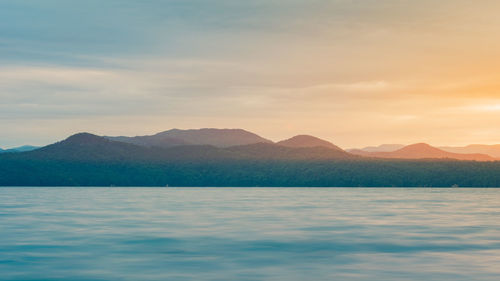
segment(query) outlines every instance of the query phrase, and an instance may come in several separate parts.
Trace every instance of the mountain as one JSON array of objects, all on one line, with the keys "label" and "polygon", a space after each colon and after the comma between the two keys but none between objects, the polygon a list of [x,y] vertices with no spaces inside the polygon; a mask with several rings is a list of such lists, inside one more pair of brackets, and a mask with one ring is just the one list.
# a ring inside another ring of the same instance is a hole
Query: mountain
[{"label": "mountain", "polygon": [[359,149],[348,149],[347,152],[360,150],[368,152],[391,152],[395,151],[404,147],[406,145],[398,144],[381,144],[383,145],[375,146],[370,146]]},{"label": "mountain", "polygon": [[305,147],[323,147],[339,151],[343,151],[341,148],[333,144],[332,143],[313,136],[307,135],[298,135],[289,139],[280,141],[275,144],[282,146],[298,148],[300,147],[304,148]]},{"label": "mountain", "polygon": [[0,148],[0,153],[13,152],[24,152],[34,150],[40,148],[36,146],[24,145],[25,146],[16,147],[4,150]]},{"label": "mountain", "polygon": [[[350,154],[344,151],[321,146],[307,147],[292,147],[268,143],[260,143],[220,148],[208,145],[183,145],[167,148],[143,146],[111,140],[87,133],[81,133],[69,137],[62,141],[28,152],[0,154],[0,186],[177,186],[341,186],[345,187],[354,186],[462,186],[487,187],[500,186],[500,161],[482,162],[458,161],[447,159],[418,160],[367,158]],[[441,150],[422,144],[418,144],[401,149],[398,153],[405,153],[413,157],[420,156],[423,152],[435,154]]]},{"label": "mountain", "polygon": [[209,161],[234,158],[233,154],[215,146],[201,145],[179,146],[169,148],[153,147],[149,147],[111,140],[107,138],[87,133],[79,133],[69,137],[64,140],[30,152],[19,154],[19,157],[38,159],[69,161],[86,162],[141,163],[158,163],[182,161]]},{"label": "mountain", "polygon": [[237,146],[226,148],[227,151],[237,153],[247,159],[274,160],[328,160],[351,159],[359,159],[360,157],[346,152],[338,148],[332,148],[325,146],[305,146],[299,147],[285,146],[280,144],[259,143],[255,144],[241,146]]},{"label": "mountain", "polygon": [[271,143],[260,143],[227,147],[223,148],[209,145],[180,145],[173,147],[146,146],[111,140],[107,138],[87,133],[78,133],[64,140],[30,152],[21,153],[19,157],[26,158],[73,161],[110,161],[115,162],[146,161],[159,162],[196,161],[200,162],[207,161],[238,160],[317,160],[356,159],[360,157],[341,150],[337,150],[325,147],[288,147]]},{"label": "mountain", "polygon": [[120,161],[129,158],[137,158],[139,159],[145,156],[154,155],[148,148],[121,142],[112,141],[102,137],[88,133],[79,133],[74,135],[73,135],[64,140],[41,148],[36,150],[19,154],[20,156],[29,158],[44,159],[51,159],[85,161],[91,160],[96,161],[109,160]]},{"label": "mountain", "polygon": [[416,144],[408,145],[398,150],[391,152],[368,152],[360,150],[351,150],[350,153],[369,157],[388,158],[413,159],[452,159],[463,160],[486,161],[493,161],[496,159],[488,155],[482,154],[464,154],[447,152],[438,148],[429,145],[424,143],[418,143]]},{"label": "mountain", "polygon": [[4,152],[25,152],[34,150],[39,148],[38,146],[24,145],[25,146],[21,146],[8,149],[4,150]]},{"label": "mountain", "polygon": [[[369,152],[361,150],[353,150],[349,153],[329,142],[312,136],[300,135],[279,142],[275,144],[252,133],[237,129],[216,129],[182,130],[175,129],[151,136],[137,137],[102,137],[87,133],[81,133],[73,135],[62,141],[44,147],[29,151],[17,153],[2,153],[8,156],[19,155],[20,158],[47,159],[52,159],[68,161],[111,161],[115,162],[128,161],[157,162],[196,161],[255,160],[333,160],[358,159],[362,156],[376,158],[425,159],[448,159],[486,161],[495,161],[494,157],[479,153],[465,154],[448,152],[424,143],[413,144],[392,152]],[[228,145],[232,143],[245,143],[242,145]]]},{"label": "mountain", "polygon": [[500,144],[492,145],[491,145],[472,144],[464,147],[438,147],[443,150],[454,153],[477,153],[486,154],[496,158],[500,158]]},{"label": "mountain", "polygon": [[105,137],[111,140],[152,147],[154,146],[166,148],[171,147],[185,145],[209,145],[217,147],[226,147],[259,143],[272,143],[272,142],[253,133],[240,129],[220,129],[207,128],[203,129],[196,129],[186,130],[174,129],[158,133],[154,135],[148,136],[124,137],[125,136],[115,137]]},{"label": "mountain", "polygon": [[155,135],[149,136],[143,136],[127,137],[123,136],[113,137],[105,137],[108,139],[113,141],[117,141],[141,146],[152,147],[159,147],[166,148],[185,145],[191,145],[191,143],[187,141],[180,139]]}]

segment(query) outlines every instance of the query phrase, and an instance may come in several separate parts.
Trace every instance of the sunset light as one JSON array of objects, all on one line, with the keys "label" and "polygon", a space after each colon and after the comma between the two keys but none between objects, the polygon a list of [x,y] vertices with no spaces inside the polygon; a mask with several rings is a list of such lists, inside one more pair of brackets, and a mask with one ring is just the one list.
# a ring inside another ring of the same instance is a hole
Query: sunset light
[{"label": "sunset light", "polygon": [[0,280],[254,281],[500,281],[500,0],[0,0]]}]

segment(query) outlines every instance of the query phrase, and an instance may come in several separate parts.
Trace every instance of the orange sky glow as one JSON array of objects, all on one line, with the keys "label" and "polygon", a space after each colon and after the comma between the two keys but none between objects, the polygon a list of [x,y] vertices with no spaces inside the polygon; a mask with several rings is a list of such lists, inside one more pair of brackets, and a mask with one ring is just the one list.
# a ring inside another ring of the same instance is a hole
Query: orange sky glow
[{"label": "orange sky glow", "polygon": [[[222,0],[214,6],[172,7],[173,13],[159,13],[160,7],[118,5],[114,7],[100,7],[89,5],[80,7],[58,6],[67,16],[41,16],[40,7],[10,6],[0,10],[7,27],[0,29],[0,132],[0,148],[28,144],[39,145],[53,142],[80,131],[106,135],[134,135],[149,134],[173,128],[242,128],[276,141],[298,134],[311,134],[328,140],[344,148],[391,143],[407,144],[421,142],[437,145],[500,144],[500,22],[498,1],[335,1],[303,2],[258,1],[241,5]],[[14,16],[32,11],[35,16],[19,25]],[[81,22],[71,21],[71,15],[85,14]],[[115,9],[115,17],[106,22],[109,9]],[[84,34],[73,38],[72,29]]]}]

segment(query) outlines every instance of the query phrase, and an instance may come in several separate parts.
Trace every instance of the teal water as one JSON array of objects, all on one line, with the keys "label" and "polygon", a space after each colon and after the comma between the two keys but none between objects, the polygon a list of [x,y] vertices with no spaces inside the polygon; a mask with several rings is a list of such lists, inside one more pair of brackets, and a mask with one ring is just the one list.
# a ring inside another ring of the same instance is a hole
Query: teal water
[{"label": "teal water", "polygon": [[0,280],[364,280],[500,280],[500,189],[321,188],[53,188],[0,188]]}]

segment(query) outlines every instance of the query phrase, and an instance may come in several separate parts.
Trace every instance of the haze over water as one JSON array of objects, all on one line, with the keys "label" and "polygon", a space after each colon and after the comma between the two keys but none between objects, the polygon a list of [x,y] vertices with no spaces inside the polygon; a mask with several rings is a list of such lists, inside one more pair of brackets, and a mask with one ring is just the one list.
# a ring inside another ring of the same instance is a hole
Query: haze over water
[{"label": "haze over water", "polygon": [[0,188],[0,270],[3,280],[297,280],[497,280],[500,273],[500,190],[486,189],[311,188],[50,188]]}]

